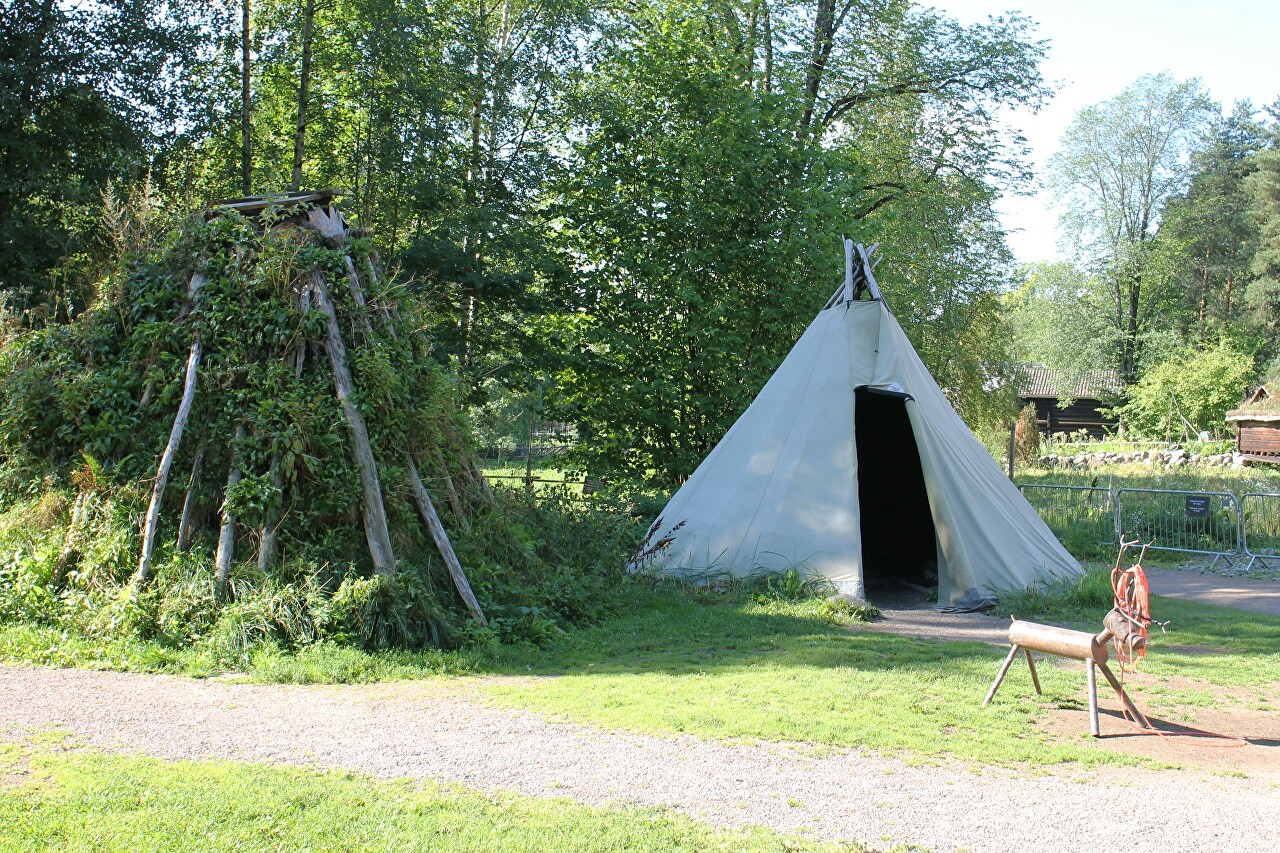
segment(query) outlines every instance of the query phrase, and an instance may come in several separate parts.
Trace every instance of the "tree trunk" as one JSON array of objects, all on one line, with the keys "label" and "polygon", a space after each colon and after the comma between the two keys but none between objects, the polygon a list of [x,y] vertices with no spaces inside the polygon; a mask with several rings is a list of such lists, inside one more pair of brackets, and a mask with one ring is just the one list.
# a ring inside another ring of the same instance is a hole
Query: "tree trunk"
[{"label": "tree trunk", "polygon": [[245,196],[252,195],[251,100],[251,10],[252,0],[242,0],[242,41],[241,46],[242,58],[241,81],[242,93],[241,134],[241,157],[242,189]]},{"label": "tree trunk", "polygon": [[811,43],[809,60],[805,75],[804,88],[804,108],[796,138],[803,140],[810,132],[813,124],[817,99],[827,68],[827,63],[833,48],[835,24],[835,0],[818,0],[815,17],[814,31]]},{"label": "tree trunk", "polygon": [[1128,300],[1123,359],[1123,381],[1126,386],[1133,384],[1136,380],[1138,349],[1138,328],[1141,287],[1140,281],[1135,279],[1130,285],[1128,291]]},{"label": "tree trunk", "polygon": [[342,340],[336,313],[328,293],[323,275],[316,270],[312,275],[317,303],[326,315],[327,334],[326,347],[331,364],[335,390],[341,402],[352,443],[352,448],[360,473],[363,496],[363,521],[370,553],[375,570],[380,575],[390,577],[394,575],[395,559],[390,539],[385,509],[376,462],[363,418],[355,404],[353,384],[347,366],[346,350]]},{"label": "tree trunk", "polygon": [[457,590],[474,618],[482,625],[488,624],[476,599],[427,490],[422,482],[417,468],[411,455],[406,452],[405,459],[411,487],[422,519],[428,528],[439,551],[447,567]]},{"label": "tree trunk", "polygon": [[296,192],[300,190],[304,152],[311,70],[315,4],[314,0],[306,0],[303,23],[301,67],[300,72],[299,95],[294,145],[291,189]]},{"label": "tree trunk", "polygon": [[218,595],[221,600],[226,598],[230,567],[233,558],[235,534],[235,517],[226,507],[226,496],[240,481],[242,475],[238,460],[239,445],[244,441],[245,428],[243,424],[238,424],[234,435],[227,482],[224,494],[223,516],[215,562],[215,576]]},{"label": "tree trunk", "polygon": [[[34,115],[37,94],[43,82],[37,73],[26,73],[19,76],[20,88],[15,126],[6,129],[15,144],[2,147],[3,158],[0,162],[0,174],[11,175],[17,170],[18,160],[16,153],[19,149],[17,142]],[[29,57],[28,67],[32,70],[41,66],[55,25],[55,0],[42,0],[38,23],[33,34],[27,40],[26,50],[21,44],[16,45],[17,55]],[[0,223],[4,223],[12,213],[23,194],[23,190],[15,190],[16,181],[2,181],[0,185]]]},{"label": "tree trunk", "polygon": [[186,553],[190,547],[192,518],[205,449],[201,444],[196,453],[184,502],[179,531],[177,546],[179,552]]},{"label": "tree trunk", "polygon": [[771,14],[769,2],[761,2],[763,19],[763,32],[765,55],[764,80],[764,90],[766,94],[771,93],[772,89],[774,57],[773,52]]}]

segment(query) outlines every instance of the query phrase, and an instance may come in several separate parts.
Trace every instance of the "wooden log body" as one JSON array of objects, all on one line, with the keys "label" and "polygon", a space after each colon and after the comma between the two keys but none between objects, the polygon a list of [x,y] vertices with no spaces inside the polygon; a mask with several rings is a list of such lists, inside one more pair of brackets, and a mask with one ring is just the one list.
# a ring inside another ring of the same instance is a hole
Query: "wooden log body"
[{"label": "wooden log body", "polygon": [[1039,624],[1016,619],[1009,627],[1009,641],[1011,645],[1079,660],[1092,660],[1098,663],[1105,663],[1110,655],[1105,641],[1089,633]]}]

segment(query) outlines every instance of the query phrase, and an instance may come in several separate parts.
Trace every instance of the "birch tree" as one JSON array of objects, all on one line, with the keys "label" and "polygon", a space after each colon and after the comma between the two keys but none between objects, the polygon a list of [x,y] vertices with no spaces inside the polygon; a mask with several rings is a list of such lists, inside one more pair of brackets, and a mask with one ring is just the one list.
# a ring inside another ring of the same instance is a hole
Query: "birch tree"
[{"label": "birch tree", "polygon": [[1170,298],[1171,267],[1154,242],[1165,204],[1187,189],[1192,173],[1190,156],[1215,109],[1198,80],[1179,81],[1167,73],[1144,75],[1112,99],[1080,110],[1061,140],[1061,150],[1050,160],[1050,184],[1062,211],[1060,223],[1071,252],[1090,271],[1101,277],[1109,288],[1108,323],[1119,332],[1120,342],[1117,366],[1126,385],[1137,380],[1144,341]]}]

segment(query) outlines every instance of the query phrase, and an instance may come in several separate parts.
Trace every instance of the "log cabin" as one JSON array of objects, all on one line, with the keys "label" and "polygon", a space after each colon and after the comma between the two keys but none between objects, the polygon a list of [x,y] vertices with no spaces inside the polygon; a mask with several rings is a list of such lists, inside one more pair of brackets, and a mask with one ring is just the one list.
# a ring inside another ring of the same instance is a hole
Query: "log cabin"
[{"label": "log cabin", "polygon": [[1245,458],[1252,461],[1280,464],[1280,388],[1264,386],[1259,387],[1243,406],[1226,414],[1227,422],[1235,424],[1238,430],[1237,441],[1238,452]]},{"label": "log cabin", "polygon": [[1103,438],[1117,430],[1118,419],[1103,411],[1116,404],[1122,392],[1118,371],[1111,369],[1089,370],[1075,375],[1038,363],[1022,363],[1011,366],[1020,405],[1035,404],[1038,429],[1045,435],[1068,434],[1083,430],[1094,438]]}]

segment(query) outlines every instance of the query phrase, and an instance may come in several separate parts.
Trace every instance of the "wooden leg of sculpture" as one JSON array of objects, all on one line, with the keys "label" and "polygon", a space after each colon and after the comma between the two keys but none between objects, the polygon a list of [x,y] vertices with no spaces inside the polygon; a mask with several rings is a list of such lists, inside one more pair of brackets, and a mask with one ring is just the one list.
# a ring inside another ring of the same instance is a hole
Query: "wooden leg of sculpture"
[{"label": "wooden leg of sculpture", "polygon": [[1017,645],[1013,645],[983,703],[984,708],[988,704],[994,696],[1002,682],[1021,647]]},{"label": "wooden leg of sculpture", "polygon": [[1042,692],[1037,672],[1030,649],[1023,647],[1024,652],[1029,666],[1032,682],[1037,695],[1042,695]]},{"label": "wooden leg of sculpture", "polygon": [[1109,683],[1116,692],[1122,703],[1134,720],[1145,728],[1150,729],[1154,728],[1150,722],[1133,702],[1106,663],[1099,663],[1098,666]]},{"label": "wooden leg of sculpture", "polygon": [[1100,732],[1096,676],[1096,662],[1092,659],[1087,659],[1087,676],[1089,700],[1090,725],[1091,735],[1096,738],[1100,736]]}]

